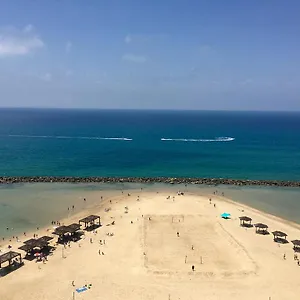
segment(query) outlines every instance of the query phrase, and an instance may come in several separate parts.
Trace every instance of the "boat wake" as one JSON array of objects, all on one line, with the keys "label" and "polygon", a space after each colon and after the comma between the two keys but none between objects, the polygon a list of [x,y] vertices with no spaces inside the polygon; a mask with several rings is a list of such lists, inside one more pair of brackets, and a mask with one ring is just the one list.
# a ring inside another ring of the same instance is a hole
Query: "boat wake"
[{"label": "boat wake", "polygon": [[161,138],[161,141],[167,141],[184,142],[228,142],[233,141],[236,139],[232,137],[217,137],[213,139],[177,139],[165,138]]},{"label": "boat wake", "polygon": [[111,140],[128,141],[132,141],[132,139],[131,138],[117,137],[89,137],[81,136],[77,137],[67,136],[57,136],[39,135],[8,135],[9,137],[24,138],[36,138],[55,139],[71,139],[90,140]]}]

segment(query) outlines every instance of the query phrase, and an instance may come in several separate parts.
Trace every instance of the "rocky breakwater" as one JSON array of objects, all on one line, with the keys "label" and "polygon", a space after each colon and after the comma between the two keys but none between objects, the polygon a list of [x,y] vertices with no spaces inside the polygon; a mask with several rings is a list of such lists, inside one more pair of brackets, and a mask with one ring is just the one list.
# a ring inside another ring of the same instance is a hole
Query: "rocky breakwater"
[{"label": "rocky breakwater", "polygon": [[267,186],[290,187],[300,187],[300,181],[288,181],[266,180],[250,180],[238,179],[216,178],[181,178],[159,177],[90,177],[64,177],[42,176],[22,176],[18,177],[10,176],[0,176],[0,184],[27,183],[49,183],[53,182],[68,183],[154,183],[177,184],[187,184],[210,185],[215,185],[213,186],[222,185],[249,186]]}]

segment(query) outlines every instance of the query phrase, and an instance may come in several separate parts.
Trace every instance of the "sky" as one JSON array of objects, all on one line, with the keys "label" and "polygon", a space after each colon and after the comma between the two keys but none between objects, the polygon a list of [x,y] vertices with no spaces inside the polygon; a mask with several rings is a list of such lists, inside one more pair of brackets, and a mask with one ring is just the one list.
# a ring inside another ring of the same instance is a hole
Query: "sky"
[{"label": "sky", "polygon": [[225,0],[48,0],[0,0],[0,107],[51,107],[74,108],[152,109],[254,110],[300,110],[300,1],[296,0]]}]

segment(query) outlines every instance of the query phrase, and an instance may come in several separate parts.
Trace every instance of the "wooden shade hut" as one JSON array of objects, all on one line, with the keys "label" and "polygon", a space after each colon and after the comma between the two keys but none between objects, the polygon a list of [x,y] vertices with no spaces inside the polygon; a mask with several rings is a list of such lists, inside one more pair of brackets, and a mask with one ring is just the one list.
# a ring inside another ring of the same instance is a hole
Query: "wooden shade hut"
[{"label": "wooden shade hut", "polygon": [[0,268],[1,268],[3,263],[8,262],[10,267],[13,263],[14,259],[18,257],[19,259],[19,264],[22,264],[22,258],[20,253],[12,251],[10,251],[1,255],[0,256]]},{"label": "wooden shade hut", "polygon": [[26,252],[30,255],[33,251],[35,248],[39,248],[41,250],[49,245],[49,241],[53,239],[53,238],[48,236],[44,236],[37,239],[32,239],[25,241],[23,246],[17,248]]},{"label": "wooden shade hut", "polygon": [[32,238],[23,242],[25,243],[23,244],[30,244],[35,243],[36,239]]},{"label": "wooden shade hut", "polygon": [[240,222],[240,226],[245,227],[253,227],[252,223],[251,225],[252,220],[253,219],[247,216],[241,216],[240,218],[239,216]]},{"label": "wooden shade hut", "polygon": [[281,231],[276,231],[272,232],[272,233],[274,237],[274,241],[280,243],[288,243],[287,238],[287,234]]},{"label": "wooden shade hut", "polygon": [[92,228],[96,228],[101,226],[100,217],[101,216],[95,215],[91,215],[79,220],[79,224],[82,223],[84,223],[85,229]]},{"label": "wooden shade hut", "polygon": [[69,233],[71,233],[71,234],[76,232],[80,230],[81,225],[77,223],[74,223],[66,227],[69,229]]},{"label": "wooden shade hut", "polygon": [[67,232],[68,234],[69,230],[68,227],[63,225],[64,226],[60,226],[55,229],[53,233],[54,234],[61,236],[64,236]]},{"label": "wooden shade hut", "polygon": [[259,234],[269,234],[268,229],[268,225],[262,223],[258,223],[254,225],[256,229],[256,233]]},{"label": "wooden shade hut", "polygon": [[52,241],[53,237],[48,236],[44,236],[39,238],[36,240],[36,241],[40,243],[43,243],[48,244],[51,239]]},{"label": "wooden shade hut", "polygon": [[293,248],[295,252],[300,252],[300,240],[292,240],[294,241],[290,241],[293,243],[294,247]]}]

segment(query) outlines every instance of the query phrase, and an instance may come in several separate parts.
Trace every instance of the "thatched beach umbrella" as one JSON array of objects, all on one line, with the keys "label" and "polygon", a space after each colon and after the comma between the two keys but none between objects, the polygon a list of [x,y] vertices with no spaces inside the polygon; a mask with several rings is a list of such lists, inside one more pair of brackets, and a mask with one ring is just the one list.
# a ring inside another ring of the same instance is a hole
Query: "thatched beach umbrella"
[{"label": "thatched beach umbrella", "polygon": [[280,243],[288,243],[287,238],[287,234],[281,231],[276,231],[272,232],[272,233],[274,237],[274,241]]},{"label": "thatched beach umbrella", "polygon": [[295,252],[300,252],[300,240],[292,240],[294,241],[290,241],[293,243],[294,247],[293,248]]},{"label": "thatched beach umbrella", "polygon": [[252,220],[253,219],[247,216],[241,216],[240,218],[239,216],[240,222],[240,226],[245,227],[253,227],[252,223],[251,225]]},{"label": "thatched beach umbrella", "polygon": [[254,224],[254,225],[256,229],[256,233],[259,234],[269,234],[268,229],[268,225],[261,223],[256,223],[258,224]]}]

